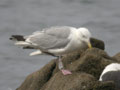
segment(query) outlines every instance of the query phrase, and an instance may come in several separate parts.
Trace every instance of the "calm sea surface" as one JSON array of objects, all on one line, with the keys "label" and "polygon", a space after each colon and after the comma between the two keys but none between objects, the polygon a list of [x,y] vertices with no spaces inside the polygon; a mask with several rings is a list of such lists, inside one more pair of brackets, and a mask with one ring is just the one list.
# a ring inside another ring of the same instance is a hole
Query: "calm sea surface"
[{"label": "calm sea surface", "polygon": [[37,30],[41,30],[42,28],[54,26],[61,26],[65,25],[70,26],[79,27],[83,26],[88,28],[91,32],[93,36],[104,41],[106,46],[106,52],[110,55],[112,56],[118,52],[120,52],[120,0],[0,0],[0,90],[15,90],[24,80],[26,76],[35,71],[39,69],[47,63],[52,59],[55,57],[47,56],[39,56],[29,57],[29,53],[33,51],[29,50],[24,50],[19,47],[14,46],[13,42],[9,41],[9,37],[13,34],[19,34],[28,35]]}]

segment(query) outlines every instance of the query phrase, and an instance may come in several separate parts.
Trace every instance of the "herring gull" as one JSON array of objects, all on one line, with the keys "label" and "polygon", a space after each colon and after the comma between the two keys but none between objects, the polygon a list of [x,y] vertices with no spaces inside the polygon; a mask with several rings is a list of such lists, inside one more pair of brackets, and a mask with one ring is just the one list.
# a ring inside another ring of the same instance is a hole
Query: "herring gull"
[{"label": "herring gull", "polygon": [[64,68],[63,64],[61,60],[61,56],[62,56],[69,53],[77,50],[80,49],[84,48],[86,45],[90,48],[92,47],[90,41],[91,34],[88,29],[83,27],[79,28],[72,27],[66,26],[56,26],[58,27],[53,27],[44,29],[41,31],[37,31],[35,32],[31,35],[27,36],[17,35],[12,35],[10,39],[16,41],[14,45],[23,46],[23,48],[32,48],[37,50],[37,51],[30,53],[30,56],[36,55],[47,54],[55,56],[59,57],[58,58],[59,63],[58,66],[60,70],[61,70],[64,75],[72,74],[71,71],[68,70]]}]

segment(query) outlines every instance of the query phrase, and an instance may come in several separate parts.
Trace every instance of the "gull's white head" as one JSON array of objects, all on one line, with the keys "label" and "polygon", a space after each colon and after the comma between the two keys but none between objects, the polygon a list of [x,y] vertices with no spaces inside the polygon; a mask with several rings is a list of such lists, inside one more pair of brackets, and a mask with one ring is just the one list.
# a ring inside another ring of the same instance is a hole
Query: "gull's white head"
[{"label": "gull's white head", "polygon": [[80,33],[80,38],[82,42],[87,43],[88,47],[91,48],[92,48],[90,41],[91,34],[87,28],[81,27],[82,28],[78,28],[78,29]]}]

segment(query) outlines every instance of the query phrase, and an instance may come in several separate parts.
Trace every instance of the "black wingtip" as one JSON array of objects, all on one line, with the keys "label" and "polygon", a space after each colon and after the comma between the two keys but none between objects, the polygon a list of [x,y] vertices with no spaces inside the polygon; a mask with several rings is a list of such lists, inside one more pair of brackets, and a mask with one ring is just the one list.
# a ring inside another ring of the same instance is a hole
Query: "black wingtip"
[{"label": "black wingtip", "polygon": [[13,35],[8,39],[13,40],[22,41],[26,41],[25,40],[24,36],[20,35]]},{"label": "black wingtip", "polygon": [[9,40],[12,40],[12,37],[10,37]]},{"label": "black wingtip", "polygon": [[24,49],[35,49],[33,47],[27,46],[25,47],[22,48]]}]

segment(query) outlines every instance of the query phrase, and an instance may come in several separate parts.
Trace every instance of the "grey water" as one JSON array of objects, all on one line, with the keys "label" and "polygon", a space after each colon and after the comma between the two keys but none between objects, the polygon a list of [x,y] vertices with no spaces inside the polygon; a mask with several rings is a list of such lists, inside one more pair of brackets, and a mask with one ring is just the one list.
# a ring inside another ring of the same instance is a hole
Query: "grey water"
[{"label": "grey water", "polygon": [[9,40],[9,37],[13,34],[17,34],[28,35],[37,30],[40,30],[47,27],[56,26],[63,26],[86,27],[89,29],[93,36],[104,41],[105,43],[105,49],[107,53],[111,56],[115,55],[116,53],[120,52],[120,0],[0,0],[0,90],[14,90],[21,85],[27,75],[39,69],[49,62],[50,60],[54,58],[55,57],[42,55],[42,56],[31,57],[30,58],[29,53],[33,51],[29,50],[24,50],[19,47],[14,46],[13,42]]}]

